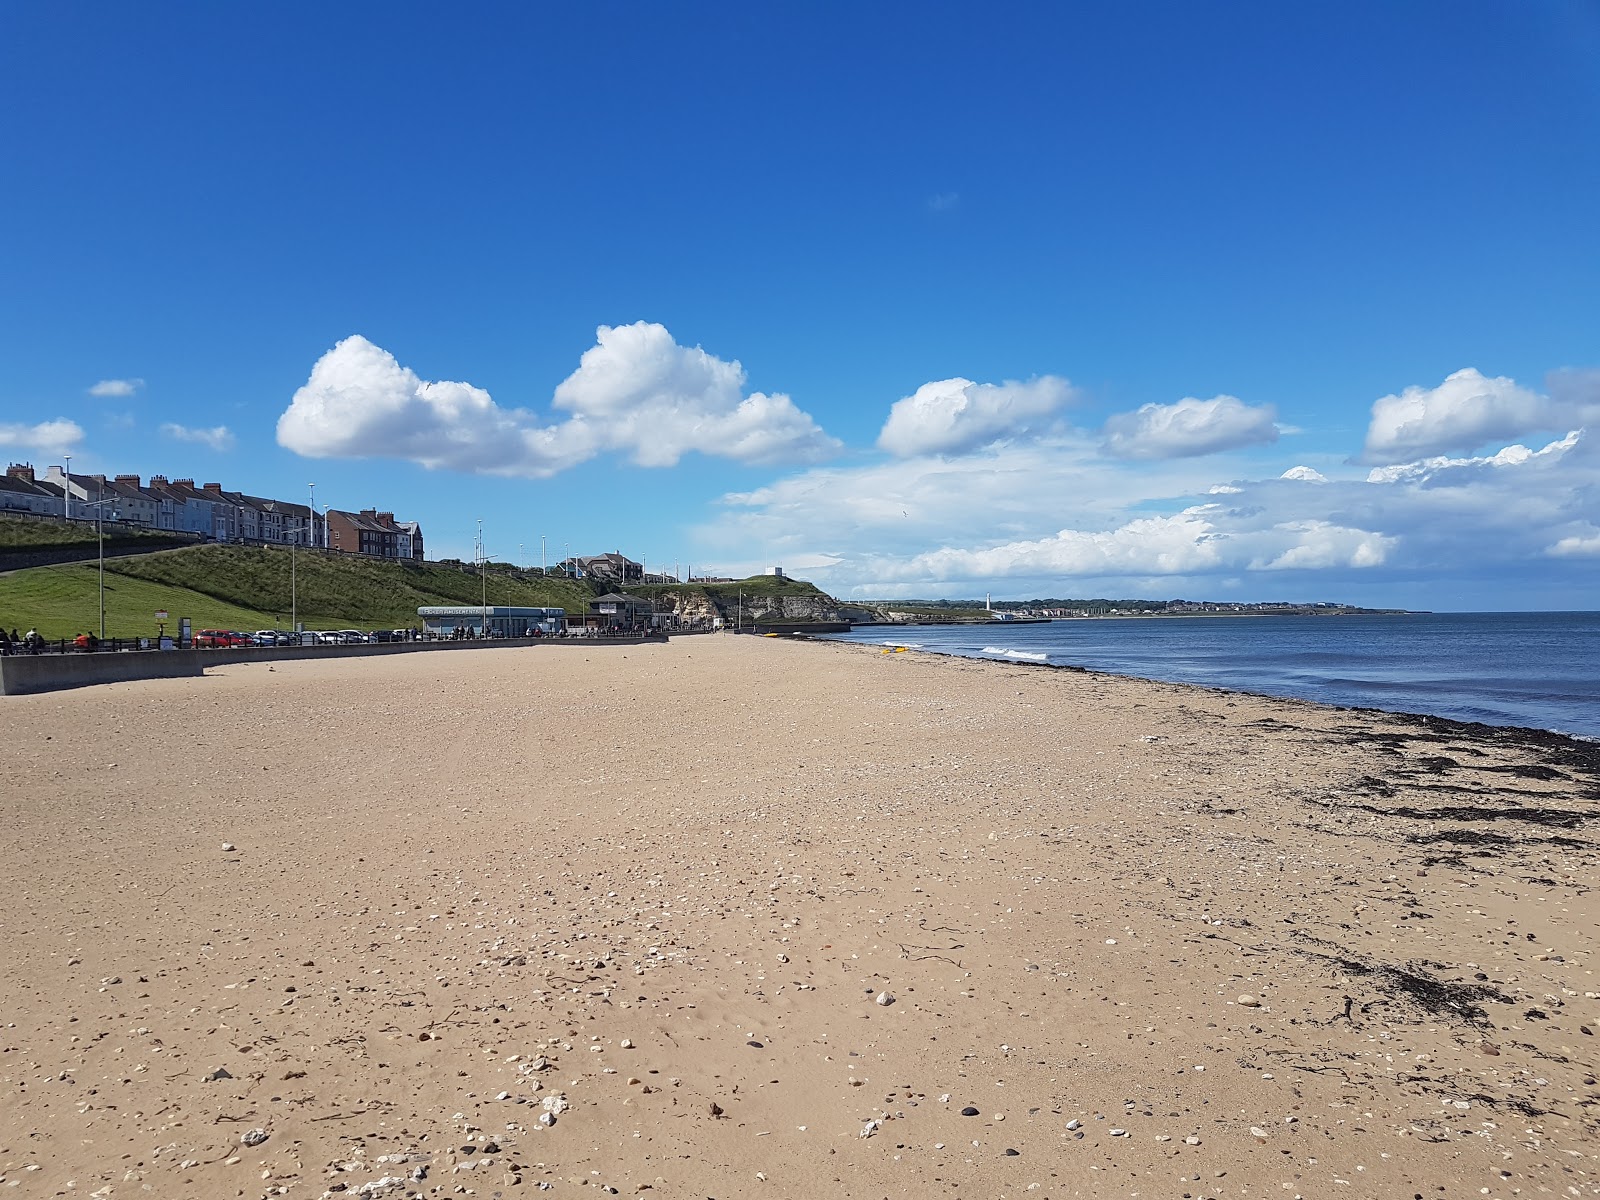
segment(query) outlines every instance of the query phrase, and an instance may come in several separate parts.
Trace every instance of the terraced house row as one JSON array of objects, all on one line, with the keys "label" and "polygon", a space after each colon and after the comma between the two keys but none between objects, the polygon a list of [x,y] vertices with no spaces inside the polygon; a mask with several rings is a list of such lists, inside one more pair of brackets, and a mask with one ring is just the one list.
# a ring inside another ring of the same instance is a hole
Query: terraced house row
[{"label": "terraced house row", "polygon": [[352,513],[332,508],[315,512],[310,505],[225,490],[220,483],[151,476],[147,482],[135,474],[104,475],[72,473],[57,465],[49,466],[43,478],[37,478],[32,464],[12,464],[0,480],[0,511],[93,520],[96,515],[153,530],[188,532],[216,541],[292,544],[394,559],[424,559],[424,543],[420,523],[397,521],[393,513],[367,509]]}]

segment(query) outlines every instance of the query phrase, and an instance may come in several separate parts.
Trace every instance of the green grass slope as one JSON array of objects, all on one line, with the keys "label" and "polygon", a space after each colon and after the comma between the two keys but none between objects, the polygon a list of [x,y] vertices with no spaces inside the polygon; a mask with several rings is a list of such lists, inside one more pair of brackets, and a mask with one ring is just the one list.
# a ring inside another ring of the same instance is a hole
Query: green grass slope
[{"label": "green grass slope", "polygon": [[[92,563],[33,568],[0,576],[0,622],[23,633],[33,626],[48,639],[69,638],[99,629],[99,595],[97,566]],[[189,616],[195,629],[216,627],[251,631],[280,625],[275,614],[218,600],[192,591],[117,575],[108,567],[105,576],[106,636],[128,638],[156,635],[155,611],[163,608],[171,613],[166,631],[176,633],[178,617]]]},{"label": "green grass slope", "polygon": [[[99,536],[92,522],[69,522],[18,516],[0,515],[0,550],[38,551],[71,547],[91,552],[98,552]],[[105,545],[108,551],[129,548],[136,549],[148,543],[169,545],[182,537],[155,531],[145,531],[107,524],[105,531]]]},{"label": "green grass slope", "polygon": [[[190,617],[195,627],[287,628],[291,613],[290,554],[287,548],[208,545],[111,560],[106,563],[107,636],[145,636],[154,632],[154,610],[170,612],[169,632],[181,615]],[[480,577],[453,568],[377,561],[351,556],[301,551],[295,554],[299,619],[309,628],[397,628],[417,625],[416,609],[425,605],[480,604]],[[34,568],[0,576],[0,620],[25,630],[32,623],[47,637],[69,636],[99,626],[96,565],[76,565]],[[487,604],[561,607],[574,614],[585,611],[593,592],[582,582],[551,578],[522,579],[490,574],[487,579]]]}]

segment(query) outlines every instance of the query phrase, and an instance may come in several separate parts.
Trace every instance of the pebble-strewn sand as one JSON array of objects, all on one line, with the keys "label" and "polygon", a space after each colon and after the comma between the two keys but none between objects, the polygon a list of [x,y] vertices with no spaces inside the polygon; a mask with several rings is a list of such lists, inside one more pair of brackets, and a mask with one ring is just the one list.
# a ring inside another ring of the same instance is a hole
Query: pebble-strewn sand
[{"label": "pebble-strewn sand", "polygon": [[1476,1197],[1597,1195],[1597,779],[1593,747],[1157,684],[845,646],[720,635],[629,648],[574,645],[220,668],[201,681],[161,681],[0,700],[0,950],[0,1195],[127,1197],[654,1195],[661,1197]]}]

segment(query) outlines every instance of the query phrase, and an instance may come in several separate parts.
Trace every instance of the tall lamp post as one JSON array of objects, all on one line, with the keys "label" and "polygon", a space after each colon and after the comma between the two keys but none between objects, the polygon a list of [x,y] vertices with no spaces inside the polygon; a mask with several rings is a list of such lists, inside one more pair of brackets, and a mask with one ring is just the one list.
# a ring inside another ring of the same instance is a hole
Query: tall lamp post
[{"label": "tall lamp post", "polygon": [[547,535],[541,535],[541,540],[540,544],[541,552],[541,573],[547,574],[546,536]]},{"label": "tall lamp post", "polygon": [[68,453],[63,455],[64,460],[63,497],[63,519],[70,519],[70,501],[71,483],[70,462],[72,455]]},{"label": "tall lamp post", "polygon": [[[99,636],[102,641],[105,637],[104,563],[103,510],[105,505],[118,503],[115,497],[111,499],[101,499],[94,502],[86,502],[83,507],[93,508],[95,512],[98,546],[99,621]],[[115,512],[112,519],[117,519]]]},{"label": "tall lamp post", "polygon": [[310,545],[314,548],[316,544],[316,508],[314,496],[315,483],[313,482],[308,485],[310,501],[309,515],[310,527]]}]

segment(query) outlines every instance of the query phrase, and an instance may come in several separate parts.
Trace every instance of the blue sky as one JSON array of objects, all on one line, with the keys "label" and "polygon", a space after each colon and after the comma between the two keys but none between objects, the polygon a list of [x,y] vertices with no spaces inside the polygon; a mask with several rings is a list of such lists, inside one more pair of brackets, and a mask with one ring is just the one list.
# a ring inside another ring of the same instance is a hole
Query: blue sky
[{"label": "blue sky", "polygon": [[195,5],[11,4],[0,11],[0,454],[44,464],[71,450],[75,469],[194,477],[255,493],[390,510],[423,523],[431,555],[469,555],[479,518],[498,558],[619,549],[640,560],[732,575],[778,564],[842,596],[1127,596],[1340,600],[1441,609],[1594,607],[1600,518],[1600,5],[1401,5],[650,6]]}]

